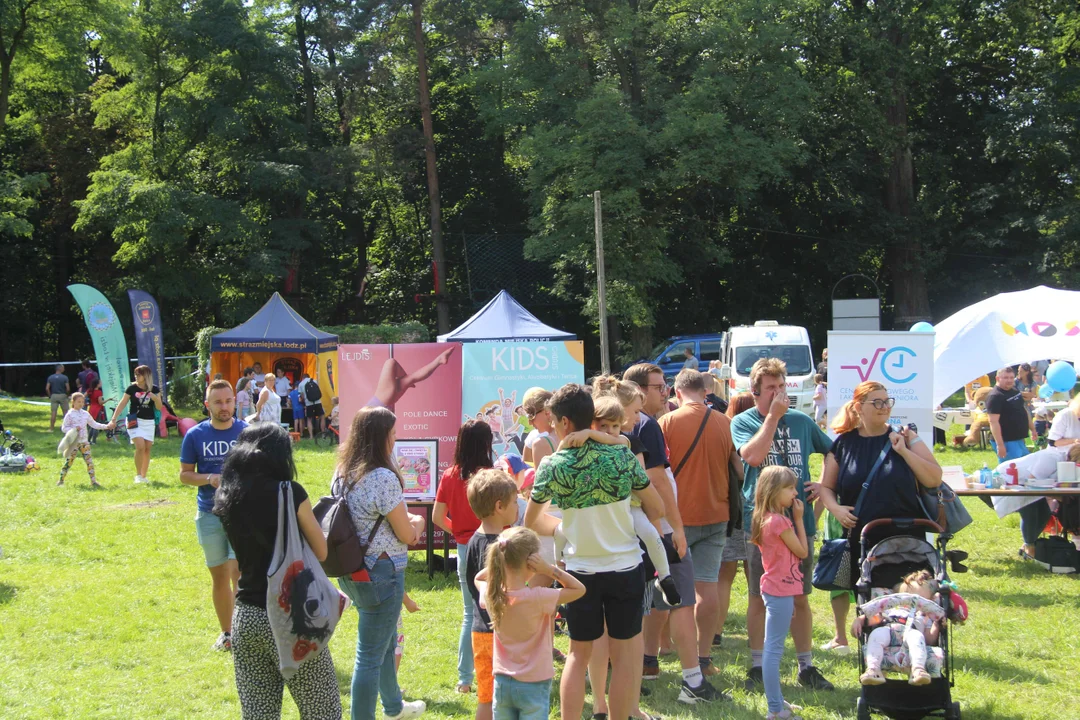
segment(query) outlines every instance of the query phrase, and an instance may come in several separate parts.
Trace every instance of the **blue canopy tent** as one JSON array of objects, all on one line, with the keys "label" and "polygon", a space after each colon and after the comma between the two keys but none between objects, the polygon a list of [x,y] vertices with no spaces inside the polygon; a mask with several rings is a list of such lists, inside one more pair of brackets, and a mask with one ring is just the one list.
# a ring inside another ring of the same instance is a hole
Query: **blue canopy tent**
[{"label": "blue canopy tent", "polygon": [[530,342],[575,340],[577,336],[546,325],[529,312],[506,291],[502,290],[480,310],[459,327],[447,334],[438,336],[438,342],[476,342],[509,341]]},{"label": "blue canopy tent", "polygon": [[265,305],[243,324],[214,336],[211,341],[211,373],[219,372],[231,382],[235,383],[244,368],[259,363],[265,373],[273,374],[279,366],[295,385],[306,371],[319,383],[322,390],[324,407],[328,406],[330,397],[335,394],[334,375],[337,359],[338,336],[318,330],[292,308],[276,291]]}]

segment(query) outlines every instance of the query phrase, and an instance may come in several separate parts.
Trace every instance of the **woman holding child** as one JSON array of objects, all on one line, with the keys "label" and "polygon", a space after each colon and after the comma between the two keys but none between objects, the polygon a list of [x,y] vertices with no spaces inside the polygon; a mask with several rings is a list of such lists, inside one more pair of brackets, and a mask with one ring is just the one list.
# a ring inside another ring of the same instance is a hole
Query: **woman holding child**
[{"label": "woman holding child", "polygon": [[[883,518],[924,518],[925,514],[919,496],[920,488],[935,489],[942,483],[942,470],[929,448],[913,430],[902,427],[899,433],[890,428],[889,421],[894,401],[880,382],[868,381],[856,386],[852,399],[843,405],[831,426],[839,435],[825,459],[819,493],[825,507],[848,533],[851,550],[857,558],[860,553],[860,534],[863,527],[872,520]],[[837,622],[837,634],[827,649],[848,646],[844,631],[851,597],[847,591],[836,591],[832,600],[834,616]],[[864,486],[869,481],[858,516],[854,513]],[[922,537],[923,528],[910,531]],[[853,563],[852,572],[857,572],[859,564]],[[871,545],[879,538],[870,537]]]}]

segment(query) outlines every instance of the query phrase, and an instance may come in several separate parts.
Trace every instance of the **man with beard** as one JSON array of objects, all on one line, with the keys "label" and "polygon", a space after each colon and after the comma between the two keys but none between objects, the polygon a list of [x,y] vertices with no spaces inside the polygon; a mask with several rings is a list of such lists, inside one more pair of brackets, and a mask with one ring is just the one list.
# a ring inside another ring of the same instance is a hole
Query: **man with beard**
[{"label": "man with beard", "polygon": [[235,395],[231,384],[224,380],[215,380],[207,387],[205,405],[210,417],[188,431],[183,439],[180,457],[181,464],[180,481],[198,488],[197,501],[196,530],[212,580],[212,598],[222,633],[212,648],[221,651],[231,651],[231,626],[233,611],[233,600],[239,575],[236,559],[219,518],[213,514],[215,492],[220,483],[220,472],[226,456],[247,424],[235,418]]}]

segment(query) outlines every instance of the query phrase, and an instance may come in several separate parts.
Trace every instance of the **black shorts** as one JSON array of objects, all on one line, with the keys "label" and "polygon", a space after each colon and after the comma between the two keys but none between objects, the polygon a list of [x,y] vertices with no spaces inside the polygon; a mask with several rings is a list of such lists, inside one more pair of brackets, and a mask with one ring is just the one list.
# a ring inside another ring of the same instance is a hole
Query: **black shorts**
[{"label": "black shorts", "polygon": [[324,409],[320,401],[306,406],[305,410],[307,418],[323,417],[325,414]]},{"label": "black shorts", "polygon": [[632,639],[641,632],[645,583],[644,568],[640,565],[629,570],[617,572],[584,573],[570,572],[573,576],[583,583],[586,589],[584,597],[566,605],[566,616],[570,639],[580,641],[595,641],[603,635],[606,626],[609,637],[618,640]]}]

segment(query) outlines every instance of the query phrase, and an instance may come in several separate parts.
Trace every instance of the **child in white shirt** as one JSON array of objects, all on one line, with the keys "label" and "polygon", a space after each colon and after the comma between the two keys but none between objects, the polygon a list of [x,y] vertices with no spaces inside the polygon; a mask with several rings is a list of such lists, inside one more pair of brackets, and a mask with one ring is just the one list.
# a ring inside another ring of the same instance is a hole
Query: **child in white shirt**
[{"label": "child in white shirt", "polygon": [[72,406],[63,419],[62,430],[65,434],[73,429],[77,431],[75,441],[65,448],[61,442],[65,458],[65,462],[61,469],[57,485],[62,485],[77,453],[81,453],[86,464],[92,487],[97,488],[102,487],[96,480],[95,470],[88,438],[87,426],[100,430],[110,430],[116,427],[114,423],[105,424],[97,422],[84,408],[85,402],[85,394],[76,391],[71,398]]}]

